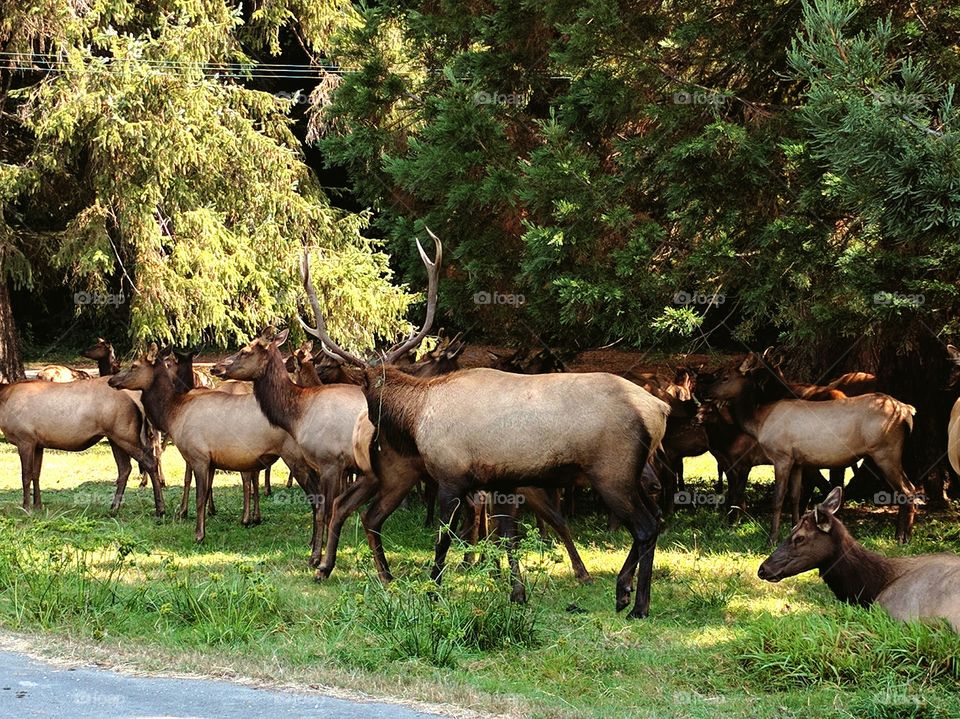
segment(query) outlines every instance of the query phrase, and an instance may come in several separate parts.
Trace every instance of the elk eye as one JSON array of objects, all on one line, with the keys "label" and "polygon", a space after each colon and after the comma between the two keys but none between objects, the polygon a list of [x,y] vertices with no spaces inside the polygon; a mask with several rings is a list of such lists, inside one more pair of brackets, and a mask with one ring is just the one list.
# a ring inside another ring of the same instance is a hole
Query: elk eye
[{"label": "elk eye", "polygon": [[794,537],[794,544],[797,545],[802,544],[805,540],[806,539],[804,535],[798,535]]}]

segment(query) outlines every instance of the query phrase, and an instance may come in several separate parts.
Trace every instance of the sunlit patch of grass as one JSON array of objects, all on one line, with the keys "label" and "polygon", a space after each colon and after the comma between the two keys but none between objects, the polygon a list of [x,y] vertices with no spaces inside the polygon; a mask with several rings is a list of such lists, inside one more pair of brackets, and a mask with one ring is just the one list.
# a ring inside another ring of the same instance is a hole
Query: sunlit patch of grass
[{"label": "sunlit patch of grass", "polygon": [[[238,476],[219,472],[216,480],[217,516],[208,519],[205,543],[193,540],[195,509],[184,522],[170,516],[181,497],[182,460],[172,447],[165,453],[167,517],[155,520],[151,490],[139,488],[135,468],[118,518],[106,514],[115,476],[112,457],[105,443],[80,454],[46,452],[42,481],[45,510],[26,514],[20,508],[19,461],[11,446],[0,442],[0,522],[7,571],[12,551],[22,564],[0,575],[0,625],[55,634],[60,651],[80,642],[85,656],[122,656],[128,665],[208,672],[214,666],[266,680],[335,685],[468,706],[482,711],[541,717],[729,717],[854,716],[885,717],[959,716],[951,699],[956,682],[941,675],[920,685],[889,663],[864,678],[864,687],[818,679],[809,653],[779,659],[787,672],[808,671],[813,679],[778,684],[773,677],[743,685],[744,672],[761,671],[743,664],[745,648],[783,638],[789,650],[804,635],[814,647],[843,635],[908,653],[917,636],[877,622],[866,629],[859,615],[848,616],[813,572],[774,585],[758,580],[755,571],[766,555],[767,517],[761,513],[733,528],[710,508],[678,511],[662,533],[655,558],[650,619],[632,622],[613,612],[615,579],[630,545],[626,531],[608,532],[602,515],[579,518],[571,529],[595,583],[583,587],[573,577],[564,551],[551,539],[543,543],[528,529],[522,555],[535,631],[526,634],[523,622],[511,624],[508,590],[491,564],[473,574],[460,566],[465,547],[452,548],[439,602],[426,595],[436,529],[423,529],[423,508],[415,498],[383,527],[386,552],[397,581],[385,590],[371,575],[372,561],[364,532],[355,516],[345,524],[336,572],[320,585],[307,565],[310,524],[300,488],[285,489],[286,469],[275,464],[273,499],[261,498],[262,526],[240,527],[241,495]],[[851,515],[852,531],[869,546],[896,553],[960,547],[952,519],[919,519],[914,545],[896,547],[888,517]],[[686,475],[692,486],[712,492],[716,463],[704,456],[687,462]],[[759,501],[769,489],[770,474],[757,467],[750,501]],[[474,611],[483,611],[481,631],[466,630]],[[783,648],[770,643],[769,657],[776,659]],[[60,565],[63,551],[75,559]],[[482,579],[481,593],[469,588]]]}]

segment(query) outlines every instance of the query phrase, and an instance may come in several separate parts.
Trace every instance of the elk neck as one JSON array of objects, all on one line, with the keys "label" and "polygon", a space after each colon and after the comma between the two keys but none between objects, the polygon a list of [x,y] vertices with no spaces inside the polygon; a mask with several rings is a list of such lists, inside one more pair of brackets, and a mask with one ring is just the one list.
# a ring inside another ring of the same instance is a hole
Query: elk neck
[{"label": "elk neck", "polygon": [[141,400],[148,418],[153,425],[164,433],[169,433],[169,428],[173,414],[179,406],[183,395],[177,393],[169,374],[159,359],[154,369],[152,382],[149,387],[141,392]]},{"label": "elk neck", "polygon": [[276,347],[272,347],[268,353],[266,365],[262,374],[253,381],[254,394],[262,411],[270,423],[292,434],[294,426],[303,414],[301,399],[305,390],[293,383],[290,379],[279,351]]},{"label": "elk neck", "polygon": [[101,377],[113,375],[118,373],[120,369],[119,363],[117,362],[114,350],[111,345],[106,355],[97,359],[98,368],[98,372]]},{"label": "elk neck", "polygon": [[871,605],[882,591],[902,573],[895,562],[884,556],[866,549],[855,540],[839,522],[834,522],[831,531],[836,533],[834,554],[818,567],[821,577],[839,600],[864,607]]},{"label": "elk neck", "polygon": [[367,400],[369,417],[375,428],[375,438],[384,437],[389,444],[402,454],[416,454],[416,433],[426,400],[428,388],[431,384],[445,381],[450,375],[429,379],[422,379],[405,373],[394,367],[382,365],[366,369],[367,379],[364,389]]}]

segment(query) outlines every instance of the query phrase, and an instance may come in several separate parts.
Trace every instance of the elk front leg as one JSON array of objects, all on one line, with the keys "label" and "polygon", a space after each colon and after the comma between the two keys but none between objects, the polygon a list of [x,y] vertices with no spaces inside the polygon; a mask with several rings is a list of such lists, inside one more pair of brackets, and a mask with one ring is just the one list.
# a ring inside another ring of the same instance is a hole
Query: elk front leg
[{"label": "elk front leg", "polygon": [[439,585],[441,581],[446,558],[452,539],[452,523],[464,500],[465,491],[463,487],[450,483],[438,482],[440,486],[438,493],[438,503],[440,510],[440,519],[441,525],[435,547],[435,558],[434,565],[431,571],[431,578]]},{"label": "elk front leg", "polygon": [[42,466],[43,454],[43,446],[38,446],[34,452],[34,460],[32,468],[33,500],[33,507],[38,510],[42,508],[41,495],[39,481]]},{"label": "elk front leg", "polygon": [[18,445],[18,453],[20,458],[21,464],[22,492],[23,490],[22,507],[24,511],[29,511],[31,507],[30,500],[31,487],[33,480],[33,469],[36,447],[31,444]]},{"label": "elk front leg", "polygon": [[331,510],[326,549],[323,559],[318,566],[314,560],[314,555],[319,562],[320,553],[317,549],[311,559],[311,566],[317,566],[315,580],[320,581],[327,579],[334,569],[341,531],[345,521],[356,509],[375,495],[379,487],[376,477],[363,475],[335,499]]},{"label": "elk front leg", "polygon": [[190,464],[186,463],[183,482],[183,489],[180,506],[175,515],[176,519],[181,520],[189,516],[189,499],[193,474]]},{"label": "elk front leg", "polygon": [[249,526],[251,522],[251,510],[250,508],[252,483],[249,472],[241,472],[241,476],[243,496],[243,511],[241,521],[241,525],[245,527]]},{"label": "elk front leg", "polygon": [[768,546],[773,547],[778,543],[781,517],[784,500],[793,471],[793,462],[788,460],[775,463],[775,479],[771,529],[768,539]]},{"label": "elk front leg", "polygon": [[205,537],[205,528],[206,510],[210,486],[212,484],[213,468],[207,461],[202,461],[193,465],[193,471],[196,483],[196,520],[195,539],[198,543],[203,541]]},{"label": "elk front leg", "polygon": [[129,476],[132,470],[130,453],[128,453],[115,442],[110,441],[111,450],[117,467],[118,475],[116,482],[115,494],[111,504],[110,513],[115,514],[119,511],[124,495]]},{"label": "elk front leg", "polygon": [[396,509],[410,492],[417,480],[416,474],[407,481],[389,483],[381,482],[380,493],[374,502],[363,515],[362,521],[373,556],[378,575],[383,582],[389,582],[392,578],[383,547],[381,530],[384,522]]}]

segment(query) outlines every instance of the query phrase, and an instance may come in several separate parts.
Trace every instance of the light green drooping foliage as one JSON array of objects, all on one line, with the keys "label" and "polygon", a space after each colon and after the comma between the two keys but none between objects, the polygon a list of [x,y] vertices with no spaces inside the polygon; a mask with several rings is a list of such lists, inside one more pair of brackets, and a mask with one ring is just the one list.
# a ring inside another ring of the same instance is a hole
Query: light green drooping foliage
[{"label": "light green drooping foliage", "polygon": [[[42,231],[52,263],[71,285],[93,292],[123,294],[130,305],[130,337],[137,345],[151,339],[228,344],[248,337],[266,322],[293,321],[302,292],[298,261],[304,247],[317,248],[325,260],[314,264],[315,282],[331,291],[331,327],[347,345],[369,349],[376,335],[394,336],[408,328],[401,320],[410,297],[390,284],[391,272],[377,246],[360,235],[369,218],[333,208],[307,165],[286,116],[291,102],[243,86],[237,79],[211,73],[211,63],[252,63],[239,39],[276,49],[278,29],[292,25],[314,49],[321,47],[331,32],[356,18],[347,3],[264,3],[245,26],[241,15],[222,2],[167,1],[145,7],[135,3],[101,0],[90,3],[47,2],[38,8],[5,6],[0,35],[14,48],[38,43],[57,55],[58,71],[14,93],[23,130],[31,135],[32,147],[20,163],[4,165],[0,193],[4,205],[49,203],[51,185],[61,196],[55,222]],[[17,234],[27,242],[30,226],[1,224],[6,238]],[[7,254],[6,270],[12,273],[18,256]],[[24,26],[16,21],[38,15],[42,19]]]}]

